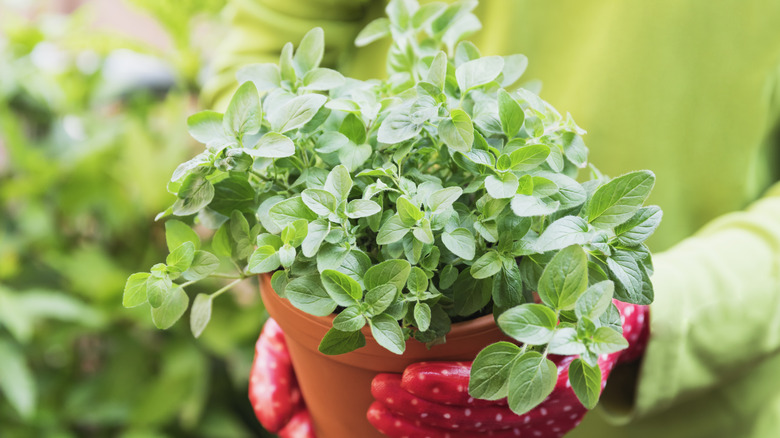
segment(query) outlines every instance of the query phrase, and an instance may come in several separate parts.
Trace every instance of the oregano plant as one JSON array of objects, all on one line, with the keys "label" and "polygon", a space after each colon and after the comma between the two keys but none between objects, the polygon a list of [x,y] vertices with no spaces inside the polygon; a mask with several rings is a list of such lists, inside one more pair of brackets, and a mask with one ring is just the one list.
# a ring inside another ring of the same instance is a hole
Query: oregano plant
[{"label": "oregano plant", "polygon": [[[210,277],[234,280],[212,294],[196,295],[189,320],[195,337],[206,328],[214,299],[241,280],[259,274],[270,274],[274,290],[304,312],[319,316],[337,314],[319,349],[326,354],[342,354],[365,346],[364,326],[382,347],[401,355],[410,337],[429,345],[444,342],[452,323],[493,314],[500,328],[518,343],[501,342],[486,347],[474,361],[469,389],[473,396],[489,400],[507,397],[511,408],[520,414],[536,406],[552,392],[557,374],[548,354],[579,355],[570,368],[570,381],[579,399],[590,409],[596,404],[601,389],[598,356],[627,348],[614,300],[647,305],[653,300],[651,255],[644,243],[662,219],[659,207],[643,205],[654,185],[653,172],[634,171],[610,180],[588,164],[582,129],[534,93],[516,85],[528,62],[523,55],[482,57],[474,44],[461,39],[481,27],[473,11],[476,1],[420,6],[413,0],[391,0],[385,17],[373,21],[357,37],[358,46],[391,36],[386,80],[357,80],[320,66],[325,46],[321,28],[310,31],[296,47],[285,45],[278,64],[249,65],[237,73],[239,85],[225,112],[203,111],[188,118],[189,133],[206,146],[204,152],[175,169],[168,190],[178,198],[164,213],[170,256],[147,273],[132,274],[125,287],[124,306],[150,305],[154,323],[161,328],[171,327],[188,309],[187,286]],[[213,230],[207,250],[191,227],[197,225]],[[586,182],[575,179],[586,169]]]}]

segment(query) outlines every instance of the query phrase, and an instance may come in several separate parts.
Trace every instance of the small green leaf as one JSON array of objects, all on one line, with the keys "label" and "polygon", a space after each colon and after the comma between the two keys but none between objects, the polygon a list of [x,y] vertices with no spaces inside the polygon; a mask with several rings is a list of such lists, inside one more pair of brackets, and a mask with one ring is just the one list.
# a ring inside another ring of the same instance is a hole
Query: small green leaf
[{"label": "small green leaf", "polygon": [[285,295],[296,308],[315,316],[326,316],[332,313],[338,305],[324,289],[320,283],[319,275],[308,275],[294,279],[288,283],[285,289]]},{"label": "small green leaf", "polygon": [[308,208],[320,216],[326,217],[336,211],[337,203],[336,197],[326,190],[309,188],[304,190],[301,194],[301,198]]},{"label": "small green leaf", "polygon": [[526,303],[508,310],[501,314],[498,320],[499,327],[508,335],[520,342],[532,345],[543,345],[548,343],[551,339],[558,323],[558,319],[554,311],[548,307],[540,304]]},{"label": "small green leaf", "polygon": [[400,292],[404,287],[406,282],[411,271],[411,266],[409,262],[405,260],[395,259],[387,260],[371,267],[367,270],[364,276],[364,284],[369,291],[375,287],[387,284],[393,284]]},{"label": "small green leaf", "polygon": [[457,256],[465,260],[471,260],[475,257],[476,245],[474,235],[465,228],[458,228],[450,232],[444,232],[441,236],[442,241],[447,249]]},{"label": "small green leaf", "polygon": [[368,309],[373,315],[378,315],[386,310],[393,302],[398,294],[398,288],[392,284],[383,284],[373,287],[366,295],[366,304],[368,304]]},{"label": "small green leaf", "polygon": [[187,119],[188,131],[195,140],[208,145],[214,143],[225,142],[228,140],[223,127],[223,114],[212,111],[202,111],[192,115]]},{"label": "small green leaf", "polygon": [[410,226],[415,225],[418,221],[424,217],[424,212],[421,211],[420,208],[413,203],[405,196],[402,196],[398,198],[396,205],[398,211],[398,215],[404,225]]},{"label": "small green leaf", "polygon": [[324,270],[321,274],[321,280],[324,287],[328,294],[338,305],[346,307],[353,305],[360,301],[363,296],[363,292],[359,283],[345,274],[335,270]]},{"label": "small green leaf", "polygon": [[587,216],[590,223],[599,228],[607,228],[614,227],[630,219],[641,206],[649,195],[655,182],[655,175],[649,171],[636,171],[618,177],[598,188],[587,205]]},{"label": "small green leaf", "polygon": [[449,187],[437,191],[432,194],[427,202],[430,209],[434,212],[442,211],[451,207],[454,202],[458,200],[463,193],[463,190],[459,187]]},{"label": "small green leaf", "polygon": [[202,333],[210,321],[212,310],[212,296],[201,293],[194,298],[190,314],[190,328],[195,338],[198,338]]},{"label": "small green leaf", "polygon": [[488,83],[496,79],[501,72],[505,62],[501,56],[490,56],[472,60],[461,64],[456,70],[456,77],[459,88],[463,94],[471,89]]},{"label": "small green leaf", "polygon": [[147,302],[147,281],[150,277],[150,273],[134,273],[128,278],[124,289],[123,298],[123,306],[127,308],[135,307],[143,304]]},{"label": "small green leaf", "polygon": [[538,285],[538,293],[543,302],[549,306],[561,310],[569,310],[573,309],[578,298],[587,289],[587,256],[581,246],[573,245],[563,249],[556,254],[545,268]]},{"label": "small green leaf", "polygon": [[406,346],[403,333],[397,321],[390,316],[385,314],[381,314],[370,319],[370,326],[372,335],[377,342],[383,347],[392,352],[399,355],[403,354]]},{"label": "small green leaf", "polygon": [[251,135],[256,133],[260,130],[262,123],[262,111],[257,89],[253,82],[244,82],[238,89],[233,96],[224,115],[223,122],[224,129],[229,132],[239,141],[246,135]]},{"label": "small green leaf", "polygon": [[33,375],[26,362],[23,352],[13,344],[4,339],[0,339],[0,380],[0,389],[9,403],[19,414],[23,419],[30,419],[33,415],[35,411],[37,402],[37,394],[36,383]]},{"label": "small green leaf", "polygon": [[475,261],[471,268],[471,274],[476,279],[481,279],[490,277],[494,275],[502,269],[503,263],[500,254],[495,251],[488,251]]},{"label": "small green leaf", "polygon": [[502,175],[489,175],[485,180],[485,186],[486,190],[490,196],[497,199],[512,198],[516,193],[519,187],[519,182],[517,176],[510,172],[508,172]]},{"label": "small green leaf", "polygon": [[586,317],[592,320],[598,319],[609,307],[612,302],[614,287],[614,283],[610,281],[602,281],[589,287],[578,299],[575,306],[575,313],[578,319]]},{"label": "small green leaf", "polygon": [[498,93],[499,115],[503,132],[506,134],[507,138],[511,139],[518,134],[519,131],[522,127],[524,120],[524,113],[522,109],[515,99],[508,93],[505,90],[501,89]]},{"label": "small green leaf", "polygon": [[372,21],[364,28],[360,32],[356,37],[355,44],[358,47],[363,47],[375,41],[390,35],[390,20],[385,17],[380,17]]},{"label": "small green leaf", "polygon": [[513,197],[510,205],[513,212],[520,217],[533,217],[553,214],[560,208],[560,202],[545,198],[520,194],[518,194]]},{"label": "small green leaf", "polygon": [[186,311],[189,303],[189,298],[182,288],[177,285],[165,294],[164,300],[159,307],[151,308],[152,320],[156,327],[160,329],[168,329],[180,319]]},{"label": "small green leaf", "polygon": [[315,27],[307,32],[303,38],[294,56],[293,61],[298,77],[303,76],[308,72],[318,67],[322,59],[324,52],[324,33],[321,27]]},{"label": "small green leaf", "polygon": [[171,280],[166,274],[163,277],[151,276],[147,278],[146,290],[148,301],[153,309],[162,306],[168,295],[170,290],[174,286]]},{"label": "small green leaf", "polygon": [[377,239],[376,241],[378,245],[387,245],[399,241],[410,231],[410,227],[404,224],[403,220],[396,214],[383,223],[377,235]]},{"label": "small green leaf", "polygon": [[440,289],[448,289],[454,284],[458,277],[458,269],[451,265],[446,265],[440,273],[440,280],[439,285]]},{"label": "small green leaf", "polygon": [[587,222],[582,218],[575,216],[565,216],[549,225],[539,237],[536,243],[536,249],[540,252],[546,252],[561,249],[573,245],[583,245],[589,242],[595,237],[595,233],[590,230]]},{"label": "small green leaf", "polygon": [[318,350],[322,353],[328,355],[338,355],[348,353],[357,349],[361,348],[367,344],[364,335],[359,331],[347,332],[341,331],[335,328],[331,328],[325,335],[319,345]]},{"label": "small green leaf", "polygon": [[357,306],[350,306],[345,309],[334,318],[333,327],[338,330],[346,332],[351,332],[360,330],[366,323],[366,319],[362,314]]},{"label": "small green leaf", "polygon": [[169,252],[173,251],[185,242],[190,241],[195,245],[195,249],[199,249],[201,244],[200,238],[194,230],[189,225],[177,220],[171,219],[165,222],[165,229],[166,241]]},{"label": "small green leaf", "polygon": [[569,380],[576,395],[585,408],[589,409],[593,409],[598,402],[601,390],[601,369],[597,366],[593,367],[578,358],[571,362],[569,368]]},{"label": "small green leaf", "polygon": [[318,218],[317,214],[307,207],[301,196],[297,196],[282,201],[274,205],[269,211],[269,215],[274,222],[281,227],[286,225],[299,219],[305,219],[309,221],[312,221]]},{"label": "small green leaf", "polygon": [[195,247],[193,243],[189,241],[182,244],[167,256],[166,261],[168,268],[168,272],[177,276],[184,272],[191,266],[195,252]]},{"label": "small green leaf", "polygon": [[370,200],[357,199],[349,202],[347,206],[347,217],[354,219],[371,216],[381,211],[381,206],[375,202]]},{"label": "small green leaf", "polygon": [[253,252],[248,261],[247,271],[257,274],[271,272],[279,268],[281,261],[277,249],[269,245],[259,247]]},{"label": "small green leaf", "polygon": [[258,91],[265,91],[270,89],[279,88],[281,83],[281,76],[279,66],[273,63],[261,63],[248,65],[238,70],[236,77],[240,83],[248,81],[252,81],[255,85]]},{"label": "small green leaf", "polygon": [[426,331],[429,329],[431,322],[431,310],[428,304],[421,302],[415,303],[414,312],[414,318],[417,326],[420,331]]},{"label": "small green leaf", "polygon": [[318,219],[308,224],[308,232],[301,245],[301,248],[304,256],[309,257],[314,257],[319,249],[322,243],[330,230],[330,222],[324,219]]},{"label": "small green leaf", "polygon": [[648,289],[645,285],[651,283],[647,273],[629,252],[621,250],[615,250],[611,256],[607,258],[607,266],[609,270],[610,277],[615,283],[615,288],[614,295],[618,300],[634,304],[646,305],[651,303],[653,299],[652,289]]},{"label": "small green leaf", "polygon": [[557,368],[554,363],[537,352],[531,351],[523,354],[515,363],[510,373],[509,380],[508,400],[510,409],[518,415],[524,414],[539,405],[553,390],[557,381]]},{"label": "small green leaf", "polygon": [[177,195],[178,199],[173,206],[173,213],[178,216],[188,216],[198,212],[212,201],[215,191],[214,186],[204,177],[200,175],[190,174],[184,179]]},{"label": "small green leaf", "polygon": [[574,328],[568,327],[564,327],[556,330],[548,345],[548,350],[550,354],[565,355],[575,355],[584,353],[586,348],[582,341],[578,337],[577,332]]},{"label": "small green leaf", "polygon": [[474,128],[470,117],[465,111],[458,109],[453,109],[450,114],[450,118],[443,119],[439,124],[438,129],[439,135],[447,146],[456,151],[465,153],[471,150],[474,139]]},{"label": "small green leaf", "polygon": [[502,341],[487,346],[478,354],[472,365],[469,383],[469,394],[474,397],[485,400],[497,400],[507,397],[510,372],[520,356],[520,347],[511,343]]},{"label": "small green leaf", "polygon": [[327,100],[327,97],[319,94],[305,94],[293,98],[278,108],[273,109],[269,109],[268,120],[271,125],[272,130],[278,133],[284,133],[301,127],[311,120],[317,113]]},{"label": "small green leaf", "polygon": [[640,244],[650,237],[659,225],[661,221],[663,213],[658,206],[648,206],[639,209],[629,220],[617,226],[614,231],[617,239],[620,244],[630,247],[636,246]]},{"label": "small green leaf", "polygon": [[244,149],[245,152],[255,157],[270,158],[282,158],[292,156],[295,154],[295,146],[292,140],[288,137],[278,132],[271,131],[264,134],[253,148],[248,148]]},{"label": "small green leaf", "polygon": [[412,267],[411,271],[407,280],[407,286],[410,292],[415,294],[419,294],[425,292],[428,288],[428,278],[424,271],[420,268],[415,266],[416,267]]},{"label": "small green leaf", "polygon": [[349,171],[344,165],[338,165],[331,170],[327,177],[324,185],[324,189],[332,194],[340,201],[347,199],[352,188],[353,184]]},{"label": "small green leaf", "polygon": [[515,171],[528,171],[536,168],[545,161],[550,154],[550,147],[543,144],[533,144],[521,146],[510,153],[511,168]]},{"label": "small green leaf", "polygon": [[626,349],[629,344],[622,334],[609,327],[598,327],[592,337],[592,344],[589,346],[592,352],[598,355],[609,354]]}]

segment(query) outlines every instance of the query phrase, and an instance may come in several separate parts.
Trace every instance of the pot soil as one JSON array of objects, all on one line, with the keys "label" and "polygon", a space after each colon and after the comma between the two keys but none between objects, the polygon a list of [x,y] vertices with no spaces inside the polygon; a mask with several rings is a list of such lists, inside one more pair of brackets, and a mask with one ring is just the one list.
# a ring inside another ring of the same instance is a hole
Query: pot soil
[{"label": "pot soil", "polygon": [[372,337],[367,326],[363,330],[368,345],[360,349],[343,355],[329,356],[318,352],[318,345],[325,334],[332,326],[333,315],[326,317],[312,316],[294,307],[289,301],[278,296],[271,287],[270,276],[264,274],[261,278],[261,295],[268,312],[279,324],[284,331],[294,369],[316,429],[318,438],[380,438],[385,437],[371,426],[366,417],[367,410],[374,400],[370,392],[372,379],[379,373],[402,373],[409,364],[425,361],[472,361],[482,348],[494,342],[507,339],[496,326],[492,314],[469,321],[453,324],[446,343],[429,348],[414,339],[407,340],[406,351],[403,355],[396,355],[379,346]]}]

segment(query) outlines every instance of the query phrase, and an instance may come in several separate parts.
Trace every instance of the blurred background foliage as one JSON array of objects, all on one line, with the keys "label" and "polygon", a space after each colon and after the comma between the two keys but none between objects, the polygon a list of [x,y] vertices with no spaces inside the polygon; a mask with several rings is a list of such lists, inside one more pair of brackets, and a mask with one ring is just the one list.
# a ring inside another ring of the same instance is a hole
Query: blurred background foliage
[{"label": "blurred background foliage", "polygon": [[231,301],[215,308],[215,315],[200,340],[194,340],[185,321],[168,331],[154,329],[146,307],[127,310],[120,305],[124,281],[131,272],[144,271],[167,254],[162,224],[152,222],[155,215],[172,202],[164,187],[176,165],[198,151],[185,129],[186,116],[198,110],[197,97],[211,46],[194,38],[204,26],[211,37],[219,31],[218,14],[225,0],[125,0],[125,10],[156,26],[164,42],[150,40],[147,33],[123,34],[92,25],[103,20],[94,1],[51,8],[54,2],[0,1],[0,435],[4,438],[49,437],[225,437],[266,436],[255,420],[246,397],[246,382],[254,350],[253,345],[265,316],[254,283],[236,290]]}]

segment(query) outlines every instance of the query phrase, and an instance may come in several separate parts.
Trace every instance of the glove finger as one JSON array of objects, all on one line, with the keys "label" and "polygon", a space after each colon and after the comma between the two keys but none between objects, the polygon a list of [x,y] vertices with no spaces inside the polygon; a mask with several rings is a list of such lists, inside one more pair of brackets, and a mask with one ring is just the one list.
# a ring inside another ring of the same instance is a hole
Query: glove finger
[{"label": "glove finger", "polygon": [[404,371],[401,385],[403,389],[420,398],[437,404],[470,407],[507,406],[506,399],[492,401],[475,399],[468,394],[471,362],[420,362],[408,366]]},{"label": "glove finger", "polygon": [[281,329],[274,320],[269,319],[266,323],[262,332],[256,344],[256,352],[249,383],[249,399],[256,415],[261,424],[269,431],[275,433],[284,427],[290,420],[296,411],[300,410],[302,406],[302,400]]},{"label": "glove finger", "polygon": [[505,429],[517,425],[522,424],[525,418],[515,414],[505,406],[469,407],[446,405],[425,400],[410,393],[402,388],[401,377],[396,374],[381,374],[376,377],[372,383],[372,395],[394,415],[402,417],[408,421],[424,423],[429,426],[446,430],[480,431]]},{"label": "glove finger", "polygon": [[296,413],[289,422],[279,433],[279,438],[316,438],[311,418],[308,411],[304,409]]},{"label": "glove finger", "polygon": [[[368,420],[377,430],[391,438],[475,438],[475,431],[461,431],[445,430],[430,426],[422,421],[412,421],[394,414],[382,403],[374,402],[369,409],[367,416]],[[508,438],[528,437],[535,438],[560,438],[565,431],[555,432],[533,431],[540,434],[536,435],[529,431],[525,435],[519,427],[502,430],[488,430],[480,432],[478,436],[483,437]]]}]

